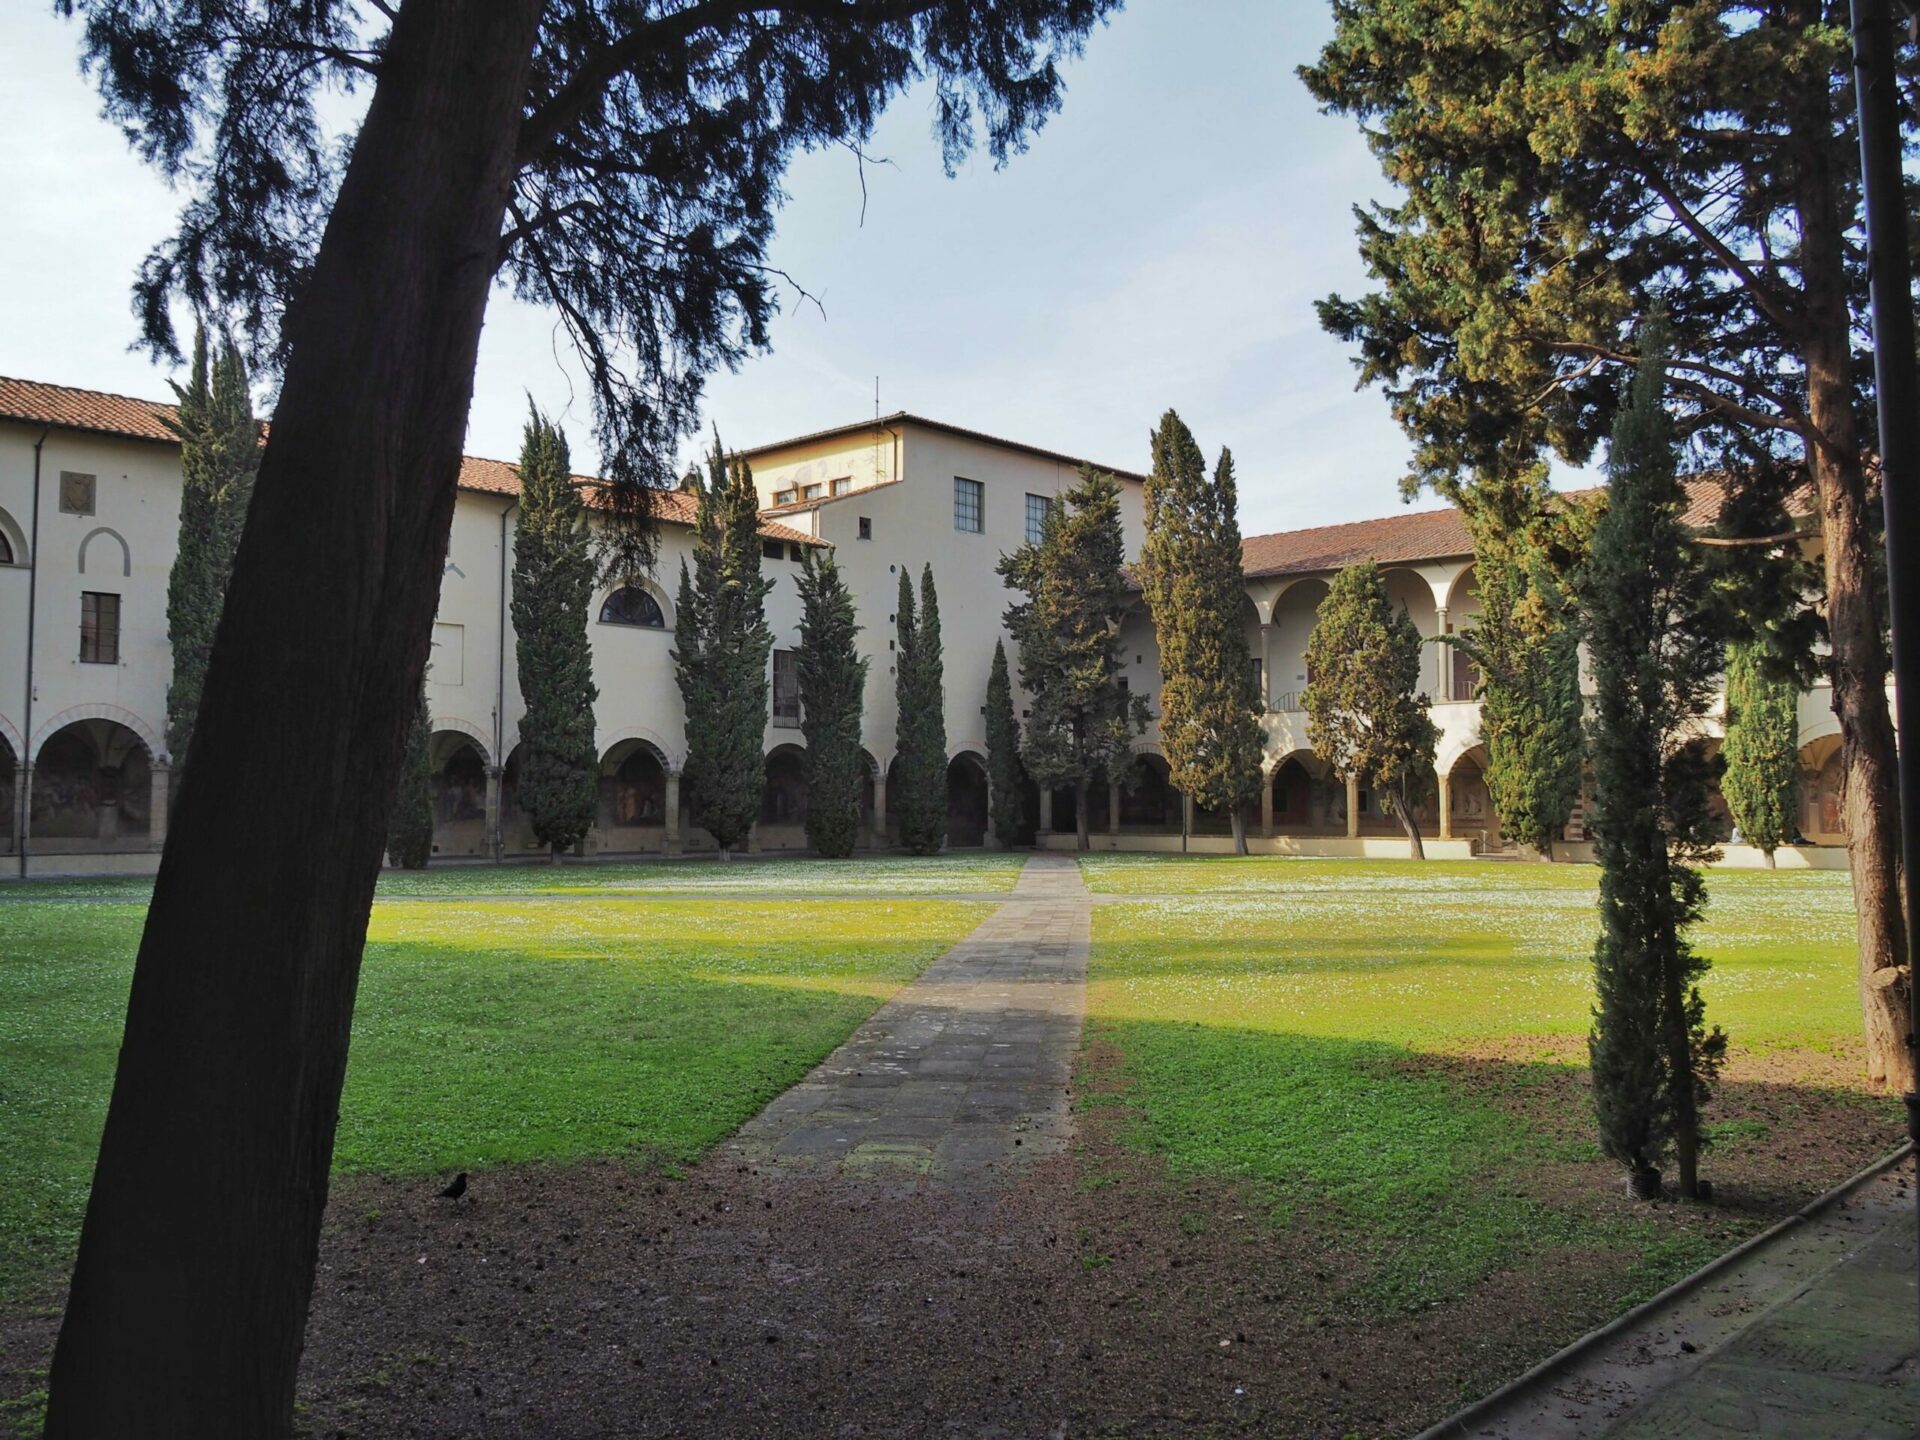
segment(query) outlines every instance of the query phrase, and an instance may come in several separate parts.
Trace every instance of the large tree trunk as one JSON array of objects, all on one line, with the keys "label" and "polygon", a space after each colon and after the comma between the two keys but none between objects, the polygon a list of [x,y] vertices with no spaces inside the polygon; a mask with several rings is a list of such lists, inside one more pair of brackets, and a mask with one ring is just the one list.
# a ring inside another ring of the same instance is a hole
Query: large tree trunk
[{"label": "large tree trunk", "polygon": [[134,973],[122,1048],[49,1389],[48,1436],[263,1436],[287,1433],[311,1288],[366,923],[439,589],[480,336],[542,0],[409,0],[392,29],[378,85],[304,295],[287,321],[289,361],[197,718],[194,765],[173,817]]},{"label": "large tree trunk", "polygon": [[1087,808],[1088,785],[1084,778],[1075,780],[1076,836],[1076,847],[1078,851],[1085,852],[1090,851],[1089,830]]},{"label": "large tree trunk", "polygon": [[1421,861],[1425,859],[1424,846],[1411,801],[1412,786],[1408,779],[1403,778],[1398,787],[1396,810],[1409,840],[1411,859]]},{"label": "large tree trunk", "polygon": [[1230,821],[1236,856],[1248,856],[1245,814],[1238,804],[1230,807]]},{"label": "large tree trunk", "polygon": [[[1674,1110],[1674,1138],[1677,1191],[1684,1199],[1698,1199],[1699,1122],[1694,1051],[1685,1008],[1685,992],[1678,964],[1678,937],[1670,926],[1662,925],[1657,940],[1659,950],[1663,1043],[1667,1051],[1669,1088]],[[1664,892],[1672,887],[1667,872],[1659,880]],[[1662,856],[1664,866],[1671,866],[1672,861]]]},{"label": "large tree trunk", "polygon": [[1844,227],[1833,155],[1839,145],[1823,76],[1802,89],[1792,148],[1804,283],[1803,352],[1807,369],[1809,417],[1822,439],[1806,449],[1820,508],[1831,651],[1828,662],[1833,708],[1840,724],[1844,814],[1858,933],[1862,1001],[1869,1076],[1896,1092],[1914,1089],[1914,1058],[1908,1046],[1910,969],[1905,944],[1895,736],[1884,693],[1890,664],[1882,636],[1861,441],[1853,406],[1849,315],[1844,268]]}]

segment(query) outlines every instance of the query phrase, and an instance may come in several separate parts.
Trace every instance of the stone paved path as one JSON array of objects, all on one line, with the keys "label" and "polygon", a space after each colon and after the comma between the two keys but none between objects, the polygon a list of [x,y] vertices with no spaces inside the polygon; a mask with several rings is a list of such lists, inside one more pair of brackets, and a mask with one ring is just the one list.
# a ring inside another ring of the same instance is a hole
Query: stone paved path
[{"label": "stone paved path", "polygon": [[1091,903],[1073,857],[1040,853],[1029,858],[1017,884],[993,915],[885,1005],[804,1080],[774,1101],[728,1144],[735,1159],[769,1174],[858,1177],[920,1186],[973,1187],[996,1183],[1025,1162],[1062,1151],[1072,1131],[1068,1087],[1084,1014]]}]

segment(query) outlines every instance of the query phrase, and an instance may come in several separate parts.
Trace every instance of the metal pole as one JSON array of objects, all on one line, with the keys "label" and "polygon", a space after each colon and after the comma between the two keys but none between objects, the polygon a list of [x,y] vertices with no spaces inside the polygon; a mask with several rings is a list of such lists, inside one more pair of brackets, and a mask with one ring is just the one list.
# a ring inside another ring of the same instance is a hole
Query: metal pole
[{"label": "metal pole", "polygon": [[[1910,1015],[1909,1052],[1914,1049],[1913,1029],[1920,1028],[1920,997],[1913,984],[1913,964],[1920,939],[1920,878],[1912,874],[1920,856],[1920,676],[1920,510],[1920,384],[1916,383],[1915,344],[1892,19],[1887,0],[1850,0],[1869,272],[1896,703]],[[1920,1094],[1905,1095],[1909,1134],[1920,1150]]]}]

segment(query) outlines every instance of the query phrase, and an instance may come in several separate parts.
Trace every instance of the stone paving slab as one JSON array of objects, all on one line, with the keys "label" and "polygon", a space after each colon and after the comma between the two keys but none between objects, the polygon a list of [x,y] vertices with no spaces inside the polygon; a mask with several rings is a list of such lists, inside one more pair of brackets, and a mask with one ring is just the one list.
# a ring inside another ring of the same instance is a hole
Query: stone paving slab
[{"label": "stone paving slab", "polygon": [[992,915],[878,1011],[799,1084],[776,1099],[727,1144],[730,1155],[764,1173],[859,1178],[919,1186],[974,1187],[1002,1181],[1024,1163],[1063,1151],[1072,1131],[1068,1087],[1083,1025],[1091,904],[1073,857],[1042,853],[1030,857],[1012,893],[971,897],[1002,902]]}]

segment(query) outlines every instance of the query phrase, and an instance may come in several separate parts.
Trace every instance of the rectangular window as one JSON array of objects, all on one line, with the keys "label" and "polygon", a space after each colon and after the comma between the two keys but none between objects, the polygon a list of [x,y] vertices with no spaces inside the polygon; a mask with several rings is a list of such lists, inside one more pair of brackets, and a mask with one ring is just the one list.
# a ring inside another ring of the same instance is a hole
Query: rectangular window
[{"label": "rectangular window", "polygon": [[852,477],[837,477],[831,481],[830,494],[834,496],[839,496],[850,492],[852,488]]},{"label": "rectangular window", "polygon": [[64,513],[87,516],[96,514],[96,476],[86,473],[62,471],[59,477],[59,509]]},{"label": "rectangular window", "polygon": [[1026,539],[1031,544],[1037,545],[1041,542],[1047,517],[1051,510],[1053,502],[1050,497],[1029,493],[1026,497]]},{"label": "rectangular window", "polygon": [[786,728],[796,727],[800,724],[801,708],[797,651],[775,650],[772,654],[772,719],[775,726]]},{"label": "rectangular window", "polygon": [[872,522],[870,517],[862,516],[858,518],[857,539],[869,542],[872,538]]},{"label": "rectangular window", "polygon": [[1255,698],[1256,709],[1265,710],[1267,703],[1263,658],[1257,655],[1249,657],[1251,683]]},{"label": "rectangular window", "polygon": [[794,502],[796,498],[796,491],[791,488],[774,491],[773,500],[775,505],[786,505]]},{"label": "rectangular window", "polygon": [[812,500],[820,498],[824,491],[824,487],[820,482],[803,486],[801,493],[803,499]]},{"label": "rectangular window", "polygon": [[763,559],[780,560],[785,558],[786,550],[784,542],[777,540],[763,539]]},{"label": "rectangular window", "polygon": [[956,477],[954,483],[954,521],[956,530],[968,533],[981,533],[983,529],[983,485],[977,481]]},{"label": "rectangular window", "polygon": [[804,562],[804,549],[799,543],[791,543],[788,548],[788,559],[797,564]]},{"label": "rectangular window", "polygon": [[120,614],[121,596],[113,593],[82,592],[80,660],[89,663],[116,664],[119,658]]}]

